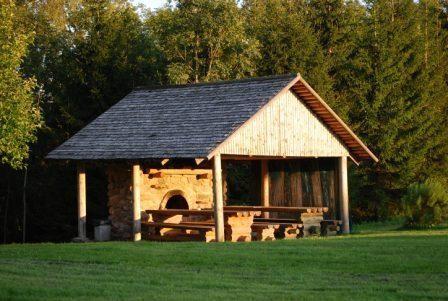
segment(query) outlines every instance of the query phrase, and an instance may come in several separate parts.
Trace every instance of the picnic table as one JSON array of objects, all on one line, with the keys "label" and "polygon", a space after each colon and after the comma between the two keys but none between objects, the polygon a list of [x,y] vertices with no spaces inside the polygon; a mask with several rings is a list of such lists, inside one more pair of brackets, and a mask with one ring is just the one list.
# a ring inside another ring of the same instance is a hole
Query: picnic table
[{"label": "picnic table", "polygon": [[[158,228],[165,228],[170,229],[174,228],[186,230],[197,230],[197,226],[205,226],[210,228],[204,228],[202,233],[206,241],[211,241],[211,238],[214,234],[214,210],[210,209],[195,210],[185,209],[164,209],[162,210],[146,210],[145,212],[151,215],[152,219],[152,222],[147,222],[146,225]],[[238,209],[232,210],[224,210],[224,216],[225,236],[227,241],[251,241],[251,228],[255,216],[258,216],[262,213],[258,210]],[[175,227],[169,228],[174,224],[179,224]]]},{"label": "picnic table", "polygon": [[[302,207],[266,206],[224,206],[223,211],[224,215],[225,237],[227,241],[273,240],[279,238],[293,239],[311,234],[320,232],[323,213],[328,211],[328,207]],[[214,209],[155,209],[153,210],[146,210],[153,220],[144,224],[155,229],[159,235],[170,232],[185,234],[198,234],[200,240],[213,241],[215,237],[214,213]],[[291,213],[296,214],[294,218],[289,219],[262,217],[262,212],[276,212]]]},{"label": "picnic table", "polygon": [[291,213],[296,216],[292,219],[288,220],[268,217],[255,219],[255,225],[258,232],[258,236],[263,240],[270,239],[270,235],[262,233],[272,233],[268,231],[269,225],[273,225],[277,229],[275,233],[277,237],[286,238],[295,238],[305,236],[316,233],[317,235],[320,231],[321,223],[323,220],[323,213],[328,212],[328,207],[296,207],[274,206],[225,206],[223,210],[254,210],[262,212]]}]

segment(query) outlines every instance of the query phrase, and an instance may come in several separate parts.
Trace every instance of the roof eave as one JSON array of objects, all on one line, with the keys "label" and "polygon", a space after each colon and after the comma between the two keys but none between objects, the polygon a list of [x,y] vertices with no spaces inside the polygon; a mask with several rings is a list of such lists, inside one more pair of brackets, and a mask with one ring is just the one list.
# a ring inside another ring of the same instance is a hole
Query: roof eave
[{"label": "roof eave", "polygon": [[[378,162],[379,160],[373,153],[347,125],[331,108],[317,93],[303,78],[300,78],[298,82],[300,82],[329,113],[344,129],[356,142],[368,156],[368,158],[372,159],[373,161]],[[358,161],[364,161],[369,159],[359,156],[350,151],[350,149],[347,145],[352,158]],[[334,135],[338,136],[337,134]]]},{"label": "roof eave", "polygon": [[[345,144],[349,152],[349,156],[355,164],[359,165],[360,161],[365,161],[371,159],[375,162],[378,162],[379,160],[360,139],[345,123],[329,106],[317,93],[301,76],[299,72],[296,77],[286,86],[273,97],[269,102],[290,89],[300,82],[327,111],[343,128],[356,142],[361,148],[366,156],[358,156]],[[227,141],[231,138],[233,134],[248,123],[251,118],[237,128],[225,139],[207,155],[207,159],[211,159],[215,154],[219,153],[219,151]],[[262,108],[255,114],[257,114],[264,109]],[[334,134],[339,137],[335,132]]]}]

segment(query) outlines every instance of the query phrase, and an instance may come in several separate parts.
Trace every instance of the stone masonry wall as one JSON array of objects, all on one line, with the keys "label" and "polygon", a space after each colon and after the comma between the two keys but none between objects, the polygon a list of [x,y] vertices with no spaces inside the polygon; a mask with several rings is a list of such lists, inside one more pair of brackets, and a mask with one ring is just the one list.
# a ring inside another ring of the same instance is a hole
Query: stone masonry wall
[{"label": "stone masonry wall", "polygon": [[131,175],[131,171],[130,167],[123,165],[113,165],[108,167],[107,173],[108,177],[108,197],[109,217],[112,227],[112,238],[117,239],[130,239],[132,232],[132,204]]},{"label": "stone masonry wall", "polygon": [[[141,174],[141,210],[144,211],[148,209],[164,209],[169,198],[175,195],[180,195],[184,197],[188,203],[189,209],[212,208],[213,204],[213,196],[212,173],[212,169],[166,169],[144,168]],[[108,168],[108,174],[109,184],[108,189],[109,205],[109,216],[112,226],[112,234],[114,239],[130,239],[132,231],[132,205],[131,170],[130,166],[122,165],[113,165]]]}]

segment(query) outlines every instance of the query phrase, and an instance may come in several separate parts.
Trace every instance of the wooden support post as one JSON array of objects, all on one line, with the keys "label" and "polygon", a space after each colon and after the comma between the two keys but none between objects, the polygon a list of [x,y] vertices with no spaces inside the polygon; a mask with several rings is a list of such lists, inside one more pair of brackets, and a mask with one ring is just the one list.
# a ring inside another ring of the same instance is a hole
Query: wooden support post
[{"label": "wooden support post", "polygon": [[78,163],[77,168],[77,178],[78,194],[77,198],[78,208],[78,239],[82,241],[86,241],[86,178],[85,165],[82,163]]},{"label": "wooden support post", "polygon": [[213,175],[214,209],[215,233],[217,242],[225,242],[224,229],[224,222],[223,205],[222,182],[221,156],[221,155],[217,153],[214,157],[213,171]]},{"label": "wooden support post", "polygon": [[[269,179],[268,164],[268,160],[261,160],[261,200],[262,204],[260,205],[267,207],[269,206]],[[269,212],[263,212],[263,217],[265,218],[269,218]]]},{"label": "wooden support post", "polygon": [[346,234],[350,233],[349,218],[349,208],[348,185],[347,161],[347,156],[339,157],[339,189],[340,211],[341,219],[343,224],[342,227],[342,233]]},{"label": "wooden support post", "polygon": [[140,188],[141,177],[140,172],[140,164],[134,164],[132,170],[132,181],[133,203],[133,241],[141,241],[141,219]]}]

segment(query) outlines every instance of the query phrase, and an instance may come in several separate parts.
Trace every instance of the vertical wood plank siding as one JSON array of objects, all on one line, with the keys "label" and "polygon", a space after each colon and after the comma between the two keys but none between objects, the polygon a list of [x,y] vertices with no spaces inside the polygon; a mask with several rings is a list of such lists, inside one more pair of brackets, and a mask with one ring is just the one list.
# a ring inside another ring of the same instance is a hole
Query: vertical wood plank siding
[{"label": "vertical wood plank siding", "polygon": [[334,135],[302,102],[293,92],[287,90],[287,92],[268,103],[259,113],[255,115],[245,124],[229,137],[220,150],[221,154],[237,155],[284,156],[302,157],[327,156],[347,156],[348,152],[346,148]]}]

